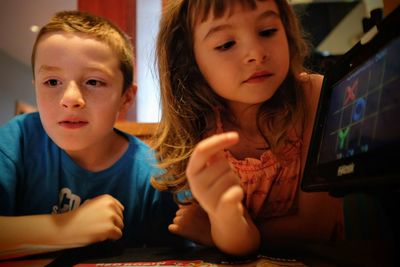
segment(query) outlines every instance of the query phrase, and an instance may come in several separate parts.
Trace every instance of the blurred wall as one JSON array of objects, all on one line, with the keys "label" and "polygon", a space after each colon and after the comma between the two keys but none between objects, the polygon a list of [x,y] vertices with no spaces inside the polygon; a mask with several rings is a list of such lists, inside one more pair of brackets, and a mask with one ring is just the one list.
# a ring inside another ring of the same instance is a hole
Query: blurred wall
[{"label": "blurred wall", "polygon": [[32,76],[30,67],[13,58],[7,54],[0,50],[0,79],[1,83],[0,88],[0,125],[4,124],[14,116],[16,100],[21,100],[31,104],[36,105],[34,88],[32,84]]},{"label": "blurred wall", "polygon": [[136,35],[137,33],[136,44],[137,70],[137,79],[138,89],[136,103],[137,121],[142,122],[158,122],[160,116],[159,89],[158,80],[155,69],[154,64],[155,43],[161,11],[161,0],[136,0]]}]

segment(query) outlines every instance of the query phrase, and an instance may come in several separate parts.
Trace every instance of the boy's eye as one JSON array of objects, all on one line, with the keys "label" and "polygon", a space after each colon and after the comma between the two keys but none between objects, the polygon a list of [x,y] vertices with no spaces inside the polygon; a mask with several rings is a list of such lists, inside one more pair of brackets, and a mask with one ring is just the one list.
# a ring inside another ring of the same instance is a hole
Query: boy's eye
[{"label": "boy's eye", "polygon": [[231,41],[227,42],[215,48],[217,50],[218,50],[222,51],[227,50],[233,46],[234,44],[235,46],[235,42],[234,41]]},{"label": "boy's eye", "polygon": [[261,31],[260,31],[259,35],[265,37],[269,37],[275,34],[278,30],[274,28],[273,29],[269,29]]},{"label": "boy's eye", "polygon": [[89,85],[97,87],[105,85],[105,83],[101,81],[93,79],[91,79],[86,82],[88,85]]},{"label": "boy's eye", "polygon": [[56,86],[61,84],[62,83],[58,80],[54,79],[50,79],[44,82],[44,84],[48,85],[50,87],[56,87]]}]

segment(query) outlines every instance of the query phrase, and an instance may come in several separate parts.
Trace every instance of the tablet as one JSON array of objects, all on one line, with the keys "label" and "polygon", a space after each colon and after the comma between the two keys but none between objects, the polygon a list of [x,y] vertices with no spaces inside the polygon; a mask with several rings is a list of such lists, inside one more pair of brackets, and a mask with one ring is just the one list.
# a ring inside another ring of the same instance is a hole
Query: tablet
[{"label": "tablet", "polygon": [[311,140],[301,186],[303,191],[326,191],[340,195],[355,191],[376,190],[399,190],[400,186],[400,28],[400,8],[398,7],[378,25],[372,29],[351,49],[336,62],[325,75],[323,83]]}]

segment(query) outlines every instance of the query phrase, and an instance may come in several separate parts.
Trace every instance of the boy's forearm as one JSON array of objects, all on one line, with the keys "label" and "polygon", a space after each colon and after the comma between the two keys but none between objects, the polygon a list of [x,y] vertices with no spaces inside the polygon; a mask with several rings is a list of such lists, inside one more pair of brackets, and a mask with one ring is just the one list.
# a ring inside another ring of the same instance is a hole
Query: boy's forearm
[{"label": "boy's forearm", "polygon": [[77,244],[73,244],[69,241],[73,241],[68,236],[71,232],[64,222],[63,215],[32,215],[30,216],[0,216],[0,251],[2,251],[25,246],[35,245],[48,246],[72,247],[77,246]]},{"label": "boy's forearm", "polygon": [[260,234],[257,228],[248,215],[237,216],[233,217],[224,219],[219,217],[210,217],[211,228],[211,232],[213,240],[216,246],[221,250],[229,254],[238,256],[247,255],[253,253],[259,249],[260,243]]}]

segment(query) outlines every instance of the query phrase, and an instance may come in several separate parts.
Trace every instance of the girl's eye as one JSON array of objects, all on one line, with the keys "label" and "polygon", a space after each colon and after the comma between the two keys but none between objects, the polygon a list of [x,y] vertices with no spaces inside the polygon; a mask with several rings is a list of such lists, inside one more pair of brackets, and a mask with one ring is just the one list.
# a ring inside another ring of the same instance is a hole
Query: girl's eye
[{"label": "girl's eye", "polygon": [[278,29],[273,28],[275,29],[270,29],[264,30],[259,33],[260,36],[265,37],[269,37],[275,34],[278,30]]},{"label": "girl's eye", "polygon": [[218,50],[223,51],[227,50],[233,46],[234,44],[235,46],[235,42],[234,41],[230,41],[225,43],[224,44],[219,46],[214,49]]},{"label": "girl's eye", "polygon": [[55,87],[62,84],[61,83],[59,80],[55,79],[50,79],[46,81],[45,80],[44,84],[50,87]]},{"label": "girl's eye", "polygon": [[93,79],[91,79],[86,82],[88,85],[96,87],[103,86],[105,85],[105,83],[101,81]]}]

